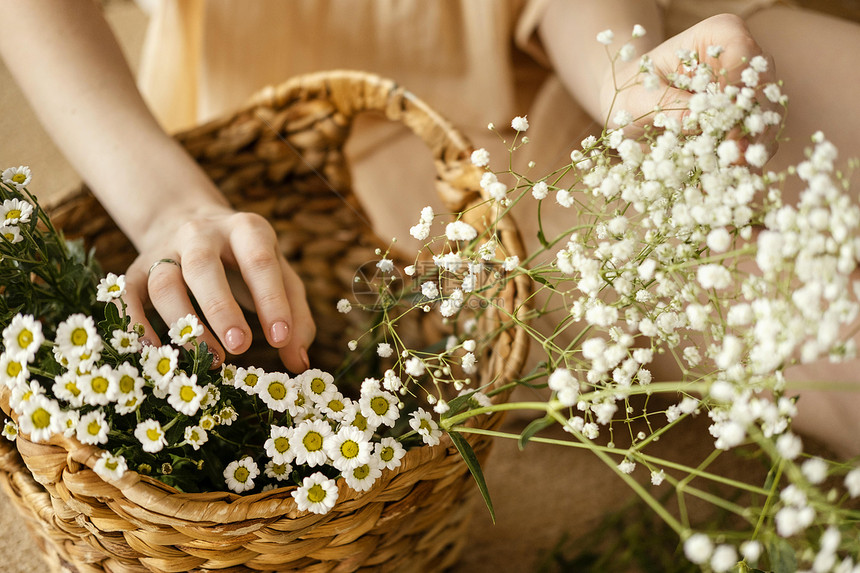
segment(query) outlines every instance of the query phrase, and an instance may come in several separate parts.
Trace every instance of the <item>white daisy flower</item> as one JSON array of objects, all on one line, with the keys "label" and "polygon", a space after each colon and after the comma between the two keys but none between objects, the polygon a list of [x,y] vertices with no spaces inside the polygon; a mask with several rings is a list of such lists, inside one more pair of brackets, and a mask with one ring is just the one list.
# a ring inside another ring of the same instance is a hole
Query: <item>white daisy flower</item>
[{"label": "white daisy flower", "polygon": [[218,416],[220,419],[220,425],[231,426],[234,421],[238,419],[238,414],[233,407],[228,405],[222,408],[218,414]]},{"label": "white daisy flower", "polygon": [[121,355],[140,352],[142,348],[138,334],[134,332],[127,332],[120,329],[112,331],[112,336],[110,340],[110,345]]},{"label": "white daisy flower", "polygon": [[90,405],[106,405],[115,401],[119,393],[119,375],[108,364],[79,377],[77,382],[83,394],[83,402]]},{"label": "white daisy flower", "polygon": [[193,341],[203,334],[203,328],[196,316],[189,314],[177,320],[169,329],[168,334],[172,342],[178,346],[183,346]]},{"label": "white daisy flower", "polygon": [[362,412],[358,403],[353,402],[348,404],[345,412],[343,416],[343,424],[357,428],[362,432],[366,439],[370,440],[378,427],[376,424],[371,424],[366,416]]},{"label": "white daisy flower", "polygon": [[406,454],[406,450],[395,438],[389,437],[385,437],[375,444],[375,456],[379,461],[380,467],[386,469],[393,470],[400,466],[401,460]]},{"label": "white daisy flower", "polygon": [[179,350],[168,345],[158,347],[154,347],[148,346],[143,349],[143,359],[141,364],[144,376],[154,382],[157,387],[165,389],[173,376],[178,364]]},{"label": "white daisy flower", "polygon": [[289,464],[295,459],[296,451],[291,442],[295,428],[284,426],[272,425],[270,431],[270,438],[263,444],[267,454],[275,464]]},{"label": "white daisy flower", "polygon": [[18,435],[18,425],[12,420],[6,419],[2,430],[2,434],[7,440],[11,441],[15,441]]},{"label": "white daisy flower", "polygon": [[2,171],[2,181],[7,184],[13,186],[19,190],[29,184],[32,178],[31,172],[28,166],[20,166],[16,168],[11,167]]},{"label": "white daisy flower", "polygon": [[303,479],[302,485],[290,494],[295,498],[299,511],[308,511],[318,514],[324,514],[331,510],[338,498],[338,490],[335,481],[327,477],[319,471]]},{"label": "white daisy flower", "polygon": [[371,392],[362,392],[359,402],[361,413],[368,419],[369,423],[376,426],[385,425],[392,427],[399,417],[399,400],[394,394],[381,390],[376,390]]},{"label": "white daisy flower", "polygon": [[258,384],[258,395],[269,409],[279,412],[285,412],[289,407],[290,403],[294,403],[298,395],[295,383],[286,373],[268,373],[263,376]]},{"label": "white daisy flower", "polygon": [[145,384],[145,380],[141,377],[137,368],[133,365],[129,363],[121,363],[114,371],[118,380],[118,386],[117,386],[119,397],[131,394],[143,388]]},{"label": "white daisy flower", "polygon": [[373,445],[364,436],[363,432],[351,426],[343,426],[336,434],[326,441],[325,448],[333,466],[344,473],[361,465],[369,463],[373,450]]},{"label": "white daisy flower", "polygon": [[188,375],[184,372],[180,372],[173,377],[169,385],[167,401],[176,411],[189,416],[193,416],[199,410],[201,401],[206,396],[206,390],[197,384],[197,374]]},{"label": "white daisy flower", "polygon": [[97,299],[98,301],[107,303],[124,296],[126,292],[125,287],[125,276],[112,273],[108,273],[106,277],[102,278],[99,283],[97,290]]},{"label": "white daisy flower", "polygon": [[201,426],[189,426],[185,428],[184,435],[185,440],[196,452],[202,445],[208,441],[208,434]]},{"label": "white daisy flower", "polygon": [[105,413],[99,408],[81,416],[75,430],[76,437],[81,443],[94,445],[107,443],[110,427],[106,419]]},{"label": "white daisy flower", "polygon": [[361,492],[369,490],[382,473],[376,458],[372,458],[367,463],[343,472],[343,476],[347,484],[351,488],[356,491]]},{"label": "white daisy flower", "polygon": [[438,426],[429,413],[419,407],[417,411],[412,413],[410,417],[409,423],[412,428],[421,435],[425,444],[432,446],[439,444],[442,433]]},{"label": "white daisy flower", "polygon": [[292,466],[288,463],[278,464],[271,460],[269,460],[264,467],[264,474],[271,479],[274,479],[278,481],[284,481],[289,479],[292,471]]},{"label": "white daisy flower", "polygon": [[29,435],[31,441],[36,442],[47,441],[52,435],[63,432],[61,424],[62,414],[56,401],[47,398],[43,395],[34,395],[23,404],[21,414],[18,419],[19,428],[21,432]]},{"label": "white daisy flower", "polygon": [[205,393],[204,397],[201,401],[200,406],[201,409],[206,409],[215,406],[219,401],[221,396],[220,389],[213,384],[209,383],[204,387]]},{"label": "white daisy flower", "polygon": [[210,414],[203,414],[199,419],[198,423],[203,430],[210,431],[218,425],[218,421],[214,415]]},{"label": "white daisy flower", "polygon": [[28,382],[26,381],[16,384],[12,389],[11,396],[9,400],[10,405],[14,411],[20,414],[24,411],[24,406],[36,396],[45,396],[45,392],[37,380],[33,380]]},{"label": "white daisy flower", "polygon": [[250,395],[258,394],[258,387],[260,379],[265,375],[265,371],[259,368],[254,367],[242,368],[241,367],[236,369],[235,380],[235,386],[238,388],[243,390]]},{"label": "white daisy flower", "polygon": [[121,478],[127,470],[127,463],[123,455],[115,456],[110,453],[105,451],[101,455],[94,465],[93,469],[102,478],[108,480],[117,480]]},{"label": "white daisy flower", "polygon": [[330,420],[338,422],[343,420],[351,401],[343,396],[340,392],[336,392],[325,404],[320,405],[320,411]]},{"label": "white daisy flower", "polygon": [[236,376],[239,369],[235,366],[230,364],[222,363],[221,370],[221,377],[223,385],[232,386],[236,386]]},{"label": "white daisy flower", "polygon": [[69,360],[84,360],[84,357],[100,351],[102,347],[102,342],[97,332],[93,318],[79,313],[70,316],[58,325],[55,340],[61,354]]},{"label": "white daisy flower", "polygon": [[115,411],[121,415],[130,414],[136,412],[145,398],[145,395],[142,388],[139,388],[128,394],[122,394],[118,396]]},{"label": "white daisy flower", "polygon": [[61,426],[63,430],[63,435],[66,437],[72,437],[76,435],[78,425],[80,421],[80,413],[77,409],[62,411],[62,417]]},{"label": "white daisy flower", "polygon": [[0,210],[0,226],[6,226],[25,223],[29,222],[33,211],[33,206],[26,201],[16,198],[4,200]]},{"label": "white daisy flower", "polygon": [[225,469],[223,474],[228,488],[237,493],[241,493],[254,488],[254,480],[259,474],[259,469],[257,465],[249,455],[239,460],[231,462]]},{"label": "white daisy flower", "polygon": [[332,398],[337,391],[332,375],[319,369],[309,369],[300,375],[297,380],[301,385],[301,392],[315,404],[324,405]]},{"label": "white daisy flower", "polygon": [[327,440],[331,438],[332,432],[330,425],[324,420],[307,420],[296,426],[291,441],[291,445],[295,450],[295,463],[299,465],[306,464],[311,467],[324,464],[329,460],[325,451]]},{"label": "white daisy flower", "polygon": [[26,360],[17,359],[3,351],[0,355],[0,378],[7,388],[12,389],[17,385],[24,382],[29,379],[30,373]]},{"label": "white daisy flower", "polygon": [[141,442],[143,451],[150,453],[155,453],[160,451],[168,444],[163,430],[160,423],[156,420],[150,418],[138,424],[133,435]]},{"label": "white daisy flower", "polygon": [[41,322],[37,321],[32,315],[25,315],[17,314],[3,331],[3,343],[7,353],[27,362],[32,362],[44,339]]},{"label": "white daisy flower", "polygon": [[23,241],[23,236],[19,227],[15,225],[9,225],[5,226],[0,226],[0,236],[6,241],[11,244],[16,244]]}]

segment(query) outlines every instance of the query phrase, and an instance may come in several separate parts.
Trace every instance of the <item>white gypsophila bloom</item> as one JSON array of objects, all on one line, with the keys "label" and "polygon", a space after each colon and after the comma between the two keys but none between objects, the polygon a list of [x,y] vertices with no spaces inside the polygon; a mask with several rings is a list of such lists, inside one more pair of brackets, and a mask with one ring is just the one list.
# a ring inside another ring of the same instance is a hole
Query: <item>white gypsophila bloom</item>
[{"label": "white gypsophila bloom", "polygon": [[255,485],[254,480],[259,474],[259,467],[249,455],[239,460],[232,461],[224,470],[223,475],[226,484],[229,489],[237,493],[241,493],[253,489]]},{"label": "white gypsophila bloom", "polygon": [[629,124],[633,121],[633,117],[631,113],[626,110],[619,110],[615,115],[612,120],[614,124],[618,127],[623,127]]},{"label": "white gypsophila bloom", "polygon": [[860,497],[860,466],[847,473],[844,479],[844,484],[851,498]]},{"label": "white gypsophila bloom", "polygon": [[159,387],[166,389],[167,385],[173,376],[178,364],[179,350],[168,345],[157,347],[145,347],[143,350],[143,359],[141,363],[144,376],[149,379]]},{"label": "white gypsophila bloom", "polygon": [[731,237],[728,231],[725,228],[721,227],[710,231],[707,237],[707,246],[713,251],[719,253],[725,252],[731,245]]},{"label": "white gypsophila bloom", "polygon": [[485,188],[492,199],[498,202],[505,200],[507,196],[508,190],[507,186],[501,182],[497,181],[490,184]]},{"label": "white gypsophila bloom", "polygon": [[769,157],[767,150],[764,144],[758,143],[749,145],[743,156],[747,162],[755,167],[760,168],[764,166]]},{"label": "white gypsophila bloom", "polygon": [[29,435],[30,440],[36,443],[46,441],[53,435],[62,432],[62,416],[59,406],[56,401],[39,394],[34,394],[22,404],[18,420],[19,430],[24,433]]},{"label": "white gypsophila bloom", "polygon": [[316,514],[327,514],[335,504],[338,498],[338,489],[335,481],[327,477],[319,471],[313,474],[304,478],[301,485],[295,490],[290,493],[295,500],[299,511],[309,511]]},{"label": "white gypsophila bloom", "polygon": [[141,442],[143,451],[150,453],[156,453],[160,451],[168,444],[163,430],[160,423],[156,420],[150,418],[138,424],[134,432],[134,436]]},{"label": "white gypsophila bloom", "polygon": [[697,280],[702,287],[706,289],[712,289],[721,290],[727,288],[732,282],[732,276],[730,271],[721,265],[717,264],[707,264],[699,267],[697,271]]},{"label": "white gypsophila bloom", "polygon": [[193,341],[203,334],[203,327],[195,315],[189,314],[181,318],[171,325],[168,334],[174,345],[183,346]]},{"label": "white gypsophila bloom", "polygon": [[638,38],[643,37],[646,33],[646,29],[642,26],[639,24],[635,24],[637,25],[634,25],[631,37],[635,39]]},{"label": "white gypsophila bloom", "polygon": [[325,420],[306,420],[295,427],[290,443],[295,450],[295,463],[299,465],[306,464],[311,467],[324,464],[329,461],[325,449],[327,440],[331,438],[332,434],[331,426]]},{"label": "white gypsophila bloom", "polygon": [[518,256],[514,255],[506,258],[503,263],[503,269],[508,272],[515,270],[518,266],[520,261]]},{"label": "white gypsophila bloom", "polygon": [[762,546],[760,542],[756,541],[745,541],[740,546],[741,556],[752,565],[756,564],[762,552]]},{"label": "white gypsophila bloom", "polygon": [[617,467],[620,472],[626,474],[631,474],[635,469],[636,463],[628,459],[626,459],[619,463]]},{"label": "white gypsophila bloom", "polygon": [[21,232],[20,227],[15,225],[9,225],[5,226],[0,226],[0,237],[5,241],[6,241],[10,244],[16,244],[22,241],[24,237]]},{"label": "white gypsophila bloom", "polygon": [[435,404],[433,409],[435,413],[440,414],[444,414],[450,410],[450,406],[448,404],[444,399],[440,398],[436,404]]},{"label": "white gypsophila bloom", "polygon": [[532,196],[537,200],[542,200],[546,198],[549,191],[549,187],[545,181],[540,181],[535,183],[531,191]]},{"label": "white gypsophila bloom", "polygon": [[651,485],[658,486],[662,484],[665,478],[665,473],[662,469],[658,471],[652,471],[650,475]]},{"label": "white gypsophila bloom", "polygon": [[556,393],[556,398],[565,406],[570,407],[576,404],[578,399],[580,387],[579,382],[573,374],[567,368],[556,368],[548,378],[548,387]]},{"label": "white gypsophila bloom", "polygon": [[511,126],[515,131],[520,132],[526,132],[529,128],[529,124],[527,120],[526,116],[516,116],[511,122]]},{"label": "white gypsophila bloom", "polygon": [[484,148],[480,148],[473,151],[470,157],[472,164],[478,167],[484,167],[488,165],[490,161],[490,153]]},{"label": "white gypsophila bloom", "polygon": [[428,299],[433,300],[439,297],[439,291],[437,286],[434,281],[425,281],[421,286],[422,297],[423,296]]},{"label": "white gypsophila bloom", "polygon": [[717,59],[721,56],[724,50],[723,46],[715,45],[709,45],[706,50],[706,53],[709,58]]},{"label": "white gypsophila bloom", "polygon": [[105,451],[100,456],[93,467],[95,473],[105,480],[117,480],[121,478],[128,469],[126,459],[121,455],[115,456],[109,452]]},{"label": "white gypsophila bloom", "polygon": [[264,465],[264,474],[271,479],[275,479],[277,481],[285,481],[290,479],[292,468],[291,464],[278,464],[270,460]]},{"label": "white gypsophila bloom", "polygon": [[435,212],[431,206],[426,206],[422,208],[420,216],[419,222],[423,224],[431,224],[435,216]]},{"label": "white gypsophila bloom", "polygon": [[296,381],[300,386],[302,393],[315,404],[324,404],[337,393],[337,388],[334,383],[334,379],[332,375],[327,372],[317,369],[309,369],[297,377]]},{"label": "white gypsophila bloom", "polygon": [[193,416],[198,412],[201,402],[206,395],[206,389],[197,385],[197,374],[188,375],[184,372],[180,372],[172,378],[167,389],[167,401],[176,411],[189,416]]},{"label": "white gypsophila bloom", "polygon": [[268,408],[274,411],[280,412],[284,412],[288,410],[291,403],[294,403],[298,396],[298,391],[295,383],[287,374],[275,372],[266,374],[260,379],[257,394]]},{"label": "white gypsophila bloom", "polygon": [[779,510],[776,514],[774,520],[777,532],[782,537],[790,537],[798,533],[802,532],[811,525],[815,517],[815,511],[810,507],[806,507],[800,508],[792,506],[787,506]]},{"label": "white gypsophila bloom", "polygon": [[684,554],[690,561],[696,564],[702,564],[707,562],[713,551],[713,543],[707,535],[702,533],[695,533],[686,539],[684,543]]},{"label": "white gypsophila bloom", "polygon": [[636,50],[634,46],[630,43],[626,43],[619,49],[618,54],[620,61],[625,62],[629,62],[633,60],[636,56]]},{"label": "white gypsophila bloom", "polygon": [[120,329],[117,329],[112,332],[112,336],[110,342],[111,347],[121,355],[140,352],[142,346],[139,340],[139,335],[134,332],[127,332]]},{"label": "white gypsophila bloom", "polygon": [[425,444],[431,446],[439,444],[442,433],[438,426],[429,413],[422,408],[417,408],[419,409],[410,415],[409,426],[419,434],[420,434]]},{"label": "white gypsophila bloom", "polygon": [[734,567],[738,562],[738,557],[736,549],[732,546],[726,544],[722,544],[717,546],[712,555],[710,562],[712,570],[716,573],[724,573]]},{"label": "white gypsophila bloom", "polygon": [[349,300],[342,298],[337,303],[337,311],[344,314],[348,313],[352,310],[352,306]]},{"label": "white gypsophila bloom", "polygon": [[560,205],[565,208],[570,208],[574,203],[574,198],[571,192],[565,189],[559,189],[556,193],[556,202]]},{"label": "white gypsophila bloom", "polygon": [[97,288],[97,299],[98,301],[107,303],[120,298],[126,294],[125,276],[112,273],[108,273],[107,276],[101,279]]},{"label": "white gypsophila bloom", "polygon": [[802,442],[800,438],[790,432],[787,432],[779,436],[779,437],[776,441],[776,447],[778,452],[784,459],[791,460],[796,459],[802,452]]},{"label": "white gypsophila bloom", "polygon": [[32,178],[31,172],[28,166],[21,165],[16,168],[12,167],[3,170],[2,175],[2,181],[7,184],[13,186],[18,190],[28,185]]},{"label": "white gypsophila bloom", "polygon": [[0,227],[5,227],[27,223],[29,222],[33,211],[33,206],[26,201],[14,198],[5,200],[0,207]]},{"label": "white gypsophila bloom", "polygon": [[480,182],[480,187],[485,190],[486,190],[494,183],[498,182],[498,178],[495,173],[494,173],[488,171],[483,173]]},{"label": "white gypsophila bloom", "polygon": [[103,444],[107,443],[110,426],[106,419],[105,413],[100,409],[85,414],[81,416],[75,429],[75,435],[80,442],[86,444]]},{"label": "white gypsophila bloom", "polygon": [[461,364],[463,371],[467,374],[474,374],[477,370],[477,357],[471,352],[467,352],[461,359]]},{"label": "white gypsophila bloom", "polygon": [[426,240],[430,233],[430,224],[421,223],[417,225],[411,226],[409,232],[412,237],[418,240]]},{"label": "white gypsophila bloom", "polygon": [[716,439],[715,444],[716,448],[722,450],[728,450],[741,444],[746,438],[746,429],[739,423],[731,421],[721,423],[712,425],[709,430]]},{"label": "white gypsophila bloom", "polygon": [[105,365],[80,376],[77,382],[83,394],[83,400],[85,404],[103,406],[115,401],[119,393],[119,377],[116,371],[110,365]]},{"label": "white gypsophila bloom", "polygon": [[383,258],[375,264],[379,270],[384,273],[388,274],[394,272],[394,264],[393,260],[387,258]]},{"label": "white gypsophila bloom", "polygon": [[399,400],[395,395],[380,389],[371,389],[367,391],[362,388],[361,396],[358,403],[362,414],[366,417],[369,423],[376,426],[385,425],[392,427],[399,417]]},{"label": "white gypsophila bloom", "polygon": [[351,426],[343,426],[332,436],[326,440],[325,448],[332,465],[346,475],[347,472],[370,462],[373,451],[373,445],[360,430]]},{"label": "white gypsophila bloom", "polygon": [[401,378],[391,369],[387,369],[384,374],[382,383],[382,387],[391,392],[398,392],[403,388],[403,384]]},{"label": "white gypsophila bloom", "polygon": [[715,356],[714,361],[719,369],[726,370],[739,363],[744,348],[741,340],[733,335],[724,335],[718,354]]},{"label": "white gypsophila bloom", "polygon": [[386,342],[377,344],[377,354],[379,357],[386,358],[390,357],[393,353],[393,349],[391,345]]},{"label": "white gypsophila bloom", "polygon": [[802,473],[809,482],[815,485],[822,483],[827,478],[828,470],[828,465],[826,461],[817,457],[806,459],[801,466]]},{"label": "white gypsophila bloom", "polygon": [[342,474],[348,486],[354,490],[359,492],[368,491],[382,474],[380,465],[376,458],[371,458],[368,462],[346,471]]},{"label": "white gypsophila bloom", "polygon": [[236,369],[234,381],[234,386],[239,389],[243,390],[250,395],[257,395],[260,380],[266,373],[262,368],[250,367],[244,368],[240,367]]},{"label": "white gypsophila bloom", "polygon": [[393,470],[400,466],[402,458],[406,455],[406,450],[395,438],[389,437],[385,437],[375,444],[374,455],[379,462],[381,468]]},{"label": "white gypsophila bloom", "polygon": [[270,428],[270,435],[264,445],[265,452],[272,460],[276,464],[290,464],[295,458],[296,450],[292,446],[292,436],[295,429],[291,427],[272,425]]},{"label": "white gypsophila bloom", "polygon": [[23,362],[32,362],[44,339],[42,331],[42,324],[31,315],[17,314],[3,331],[2,335],[5,352],[14,358]]},{"label": "white gypsophila bloom", "polygon": [[201,427],[197,425],[193,426],[187,426],[184,431],[184,439],[195,451],[208,441],[208,433]]},{"label": "white gypsophila bloom", "polygon": [[599,43],[605,45],[609,45],[613,42],[614,38],[614,33],[609,29],[601,31],[597,34],[596,39]]}]

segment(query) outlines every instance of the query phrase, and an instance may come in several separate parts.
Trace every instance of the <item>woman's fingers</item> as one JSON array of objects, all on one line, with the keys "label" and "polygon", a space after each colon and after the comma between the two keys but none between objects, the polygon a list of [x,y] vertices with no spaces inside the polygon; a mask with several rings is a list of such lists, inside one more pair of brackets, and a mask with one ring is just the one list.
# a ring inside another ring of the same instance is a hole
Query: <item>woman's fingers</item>
[{"label": "woman's fingers", "polygon": [[159,345],[158,337],[146,316],[144,305],[148,299],[147,276],[146,270],[142,268],[143,261],[139,259],[129,267],[126,273],[126,295],[123,299],[126,304],[128,314],[130,318],[132,328],[137,322],[143,326],[144,332],[140,342],[147,345]]},{"label": "woman's fingers", "polygon": [[279,354],[283,363],[291,372],[301,372],[309,368],[308,350],[315,337],[316,329],[307,300],[304,285],[297,273],[293,270],[285,260],[281,257],[281,266],[283,278],[283,283],[290,301],[293,321],[293,334],[288,344],[284,347],[279,349]]}]

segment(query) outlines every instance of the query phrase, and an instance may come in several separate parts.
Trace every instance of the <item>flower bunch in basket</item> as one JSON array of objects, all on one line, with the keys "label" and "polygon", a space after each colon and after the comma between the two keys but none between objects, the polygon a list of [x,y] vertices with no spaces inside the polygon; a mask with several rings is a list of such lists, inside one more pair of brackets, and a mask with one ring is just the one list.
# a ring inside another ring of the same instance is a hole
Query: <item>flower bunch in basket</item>
[{"label": "flower bunch in basket", "polygon": [[[356,492],[369,489],[385,468],[396,469],[409,446],[438,443],[441,432],[431,415],[413,403],[407,407],[408,396],[393,369],[380,380],[366,377],[352,397],[345,395],[328,372],[313,368],[295,376],[254,367],[238,367],[227,364],[213,371],[211,353],[198,339],[204,328],[192,314],[169,326],[162,346],[145,346],[140,343],[141,327],[126,314],[124,277],[110,273],[103,278],[95,259],[78,242],[66,241],[28,191],[29,168],[4,170],[0,190],[2,204],[0,235],[0,322],[3,347],[0,356],[0,377],[14,419],[4,421],[3,436],[14,441],[20,430],[35,442],[47,442],[59,435],[104,449],[94,468],[104,479],[118,479],[130,469],[187,492],[230,490],[239,493],[292,485],[299,509],[326,514],[338,499],[337,478],[342,477]],[[378,354],[387,355],[382,344]]]},{"label": "flower bunch in basket", "polygon": [[[805,158],[786,172],[766,171],[769,153],[761,134],[780,129],[786,99],[778,84],[759,82],[769,63],[762,56],[751,59],[732,84],[718,62],[723,49],[714,45],[705,53],[681,52],[681,65],[668,84],[693,95],[682,104],[663,91],[662,105],[637,118],[624,109],[614,109],[601,134],[586,138],[561,168],[536,176],[534,162],[523,173],[512,170],[513,156],[499,172],[486,149],[474,151],[471,162],[485,170],[480,184],[491,198],[461,213],[461,219],[440,228],[428,206],[410,233],[434,253],[432,262],[406,268],[421,288],[415,307],[461,324],[462,309],[494,305],[492,290],[505,281],[526,277],[536,287],[530,306],[509,312],[533,340],[539,359],[519,383],[545,389],[544,399],[451,411],[440,392],[436,399],[443,429],[554,443],[590,450],[615,471],[679,535],[685,556],[706,571],[746,571],[754,567],[778,571],[860,571],[860,464],[809,454],[792,423],[805,401],[792,396],[797,388],[814,387],[856,394],[858,382],[799,381],[790,376],[791,366],[856,360],[860,247],[860,204],[849,188],[850,173],[837,168],[837,149],[818,132]],[[713,453],[699,465],[687,465],[653,453],[655,443],[679,439],[695,416],[708,417]],[[507,218],[527,210],[536,201],[538,236],[524,261],[500,251],[494,233]],[[537,411],[539,417],[518,435],[462,425],[475,414],[517,409]],[[710,463],[730,450],[767,466],[767,477],[739,479],[710,470]],[[428,376],[437,387],[468,382],[433,363],[440,356],[413,354],[410,374]],[[727,526],[701,529],[685,506],[692,497],[734,517]],[[616,97],[633,88],[663,89],[650,61],[643,57],[637,77],[616,88]],[[518,134],[508,146],[511,155],[527,143],[528,118],[516,117],[511,126]],[[630,44],[612,52],[613,34],[599,35],[614,62],[635,58]],[[784,201],[782,188],[791,182],[803,188],[797,205]],[[568,440],[544,439],[538,433],[556,424],[565,430]],[[678,508],[672,512],[660,501],[666,486],[674,487]],[[449,358],[467,373],[475,366],[472,353]],[[468,220],[493,220],[481,234]],[[378,326],[396,333],[395,318]]]}]

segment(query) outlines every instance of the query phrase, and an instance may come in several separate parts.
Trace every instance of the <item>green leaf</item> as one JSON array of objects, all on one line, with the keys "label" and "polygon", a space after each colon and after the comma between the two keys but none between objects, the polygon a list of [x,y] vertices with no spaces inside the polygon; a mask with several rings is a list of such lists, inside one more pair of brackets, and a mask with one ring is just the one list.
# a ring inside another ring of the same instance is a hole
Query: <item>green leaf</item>
[{"label": "green leaf", "polygon": [[518,440],[518,446],[520,450],[524,449],[530,439],[536,434],[542,430],[554,424],[555,420],[549,416],[545,416],[543,417],[532,421],[522,432]]},{"label": "green leaf", "polygon": [[470,392],[470,393],[458,396],[449,401],[447,404],[449,408],[441,417],[443,418],[448,418],[468,408],[470,400],[475,392]]},{"label": "green leaf", "polygon": [[464,460],[472,475],[475,480],[489,511],[492,520],[495,525],[495,515],[493,506],[480,464],[472,447],[462,435],[453,431],[447,432],[451,438],[453,443]]},{"label": "green leaf", "polygon": [[794,550],[787,540],[780,538],[774,538],[768,543],[767,549],[773,573],[792,573],[797,571],[797,560]]}]

